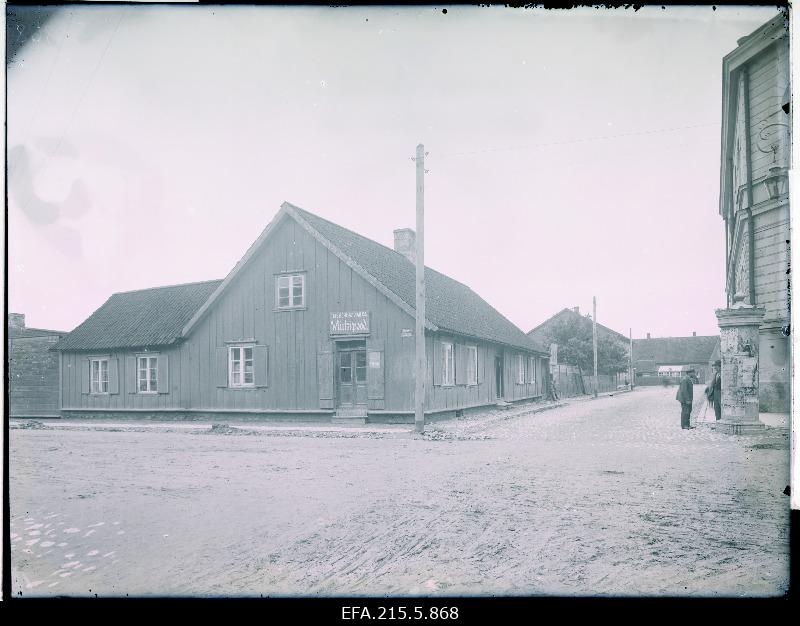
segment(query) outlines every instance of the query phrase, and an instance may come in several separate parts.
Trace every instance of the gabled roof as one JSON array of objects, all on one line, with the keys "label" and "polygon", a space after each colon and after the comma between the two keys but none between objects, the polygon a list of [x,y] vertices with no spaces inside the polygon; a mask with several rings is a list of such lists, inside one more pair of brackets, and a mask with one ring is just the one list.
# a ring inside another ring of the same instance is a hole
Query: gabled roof
[{"label": "gabled roof", "polygon": [[[517,327],[466,285],[426,266],[425,270],[426,292],[426,319],[439,330],[500,343],[515,347],[546,352],[539,343],[529,338]],[[399,298],[413,314],[416,302],[415,284],[416,276],[415,265],[403,255],[390,248],[297,207],[292,206],[293,211],[323,237]]]},{"label": "gabled roof", "polygon": [[[559,320],[566,319],[572,319],[591,324],[591,317],[584,316],[570,308],[565,308],[560,311],[527,333],[531,337],[540,341],[544,341],[550,326]],[[620,333],[609,328],[597,322],[597,329],[610,335],[614,339],[623,342],[628,342],[629,338]]]},{"label": "gabled roof", "polygon": [[179,339],[184,325],[217,288],[222,280],[209,281],[154,288],[113,294],[106,302],[85,321],[55,345],[56,350],[108,350],[120,348],[137,348],[168,345]]},{"label": "gabled roof", "polygon": [[[278,213],[224,280],[152,289],[113,295],[102,307],[58,344],[56,349],[87,350],[168,345],[190,334],[193,328],[223,294],[236,276],[267,240],[279,222],[288,218],[293,219],[311,235],[393,302],[413,317],[415,310],[415,265],[398,252],[291,204],[285,202]],[[499,343],[518,348],[547,353],[539,343],[529,337],[467,286],[426,266],[426,328]]]},{"label": "gabled roof", "polygon": [[721,340],[719,336],[692,336],[690,337],[677,337],[642,339],[633,339],[633,361],[651,360],[660,365],[674,365],[707,363]]}]

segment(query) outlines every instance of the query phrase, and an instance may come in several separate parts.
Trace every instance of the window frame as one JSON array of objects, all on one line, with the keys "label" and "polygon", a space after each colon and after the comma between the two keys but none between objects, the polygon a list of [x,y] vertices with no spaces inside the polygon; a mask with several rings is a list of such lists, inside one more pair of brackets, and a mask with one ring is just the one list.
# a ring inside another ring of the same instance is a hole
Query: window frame
[{"label": "window frame", "polygon": [[535,356],[528,356],[529,364],[529,368],[530,372],[529,381],[530,384],[536,384],[537,372],[537,366],[536,364],[539,359]]},{"label": "window frame", "polygon": [[[156,354],[149,353],[145,354],[136,354],[136,393],[144,395],[157,395],[159,386],[159,356]],[[147,390],[141,390],[141,376],[142,370],[140,360],[148,360],[145,369],[148,375],[146,379],[147,385]],[[155,369],[155,389],[150,389],[152,380],[149,375],[152,369]],[[155,361],[155,368],[150,367],[150,360]]]},{"label": "window frame", "polygon": [[478,385],[478,349],[476,345],[466,345],[465,348],[467,353],[467,357],[466,361],[467,365],[467,379],[466,386],[474,386]]},{"label": "window frame", "polygon": [[[237,343],[228,345],[228,388],[237,389],[246,389],[255,388],[255,343]],[[249,383],[245,381],[246,373],[246,364],[249,359],[245,359],[244,350],[251,349],[251,355],[249,360],[251,363],[251,373],[252,379]],[[234,376],[233,365],[236,362],[241,364],[239,369],[240,381],[237,383],[234,382]],[[239,359],[233,359],[234,350],[239,351]]]},{"label": "window frame", "polygon": [[[307,308],[306,285],[306,272],[284,272],[286,273],[274,274],[275,281],[274,294],[275,299],[274,306],[275,311],[301,310]],[[288,291],[289,304],[282,306],[280,293],[282,280],[288,280]],[[295,278],[299,278],[301,287],[300,304],[295,303],[295,299],[293,291]]]},{"label": "window frame", "polygon": [[450,387],[455,386],[455,343],[451,341],[441,341],[442,351],[442,379],[441,386],[446,387]]},{"label": "window frame", "polygon": [[[90,395],[109,395],[109,369],[110,357],[106,356],[96,356],[92,357],[89,357],[89,385]],[[95,390],[94,367],[93,368],[94,363],[98,363],[98,388],[102,388],[102,384],[103,380],[102,376],[103,370],[102,363],[105,362],[105,390]]]},{"label": "window frame", "polygon": [[517,384],[524,385],[525,383],[525,359],[523,354],[517,354]]}]

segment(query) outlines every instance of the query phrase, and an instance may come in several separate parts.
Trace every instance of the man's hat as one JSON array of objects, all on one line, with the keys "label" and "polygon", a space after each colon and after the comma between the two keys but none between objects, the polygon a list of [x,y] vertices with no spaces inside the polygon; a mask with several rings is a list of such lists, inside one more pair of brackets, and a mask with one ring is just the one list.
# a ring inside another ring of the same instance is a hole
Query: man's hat
[{"label": "man's hat", "polygon": [[696,371],[694,367],[690,367],[685,370],[688,374],[690,372],[694,372]]},{"label": "man's hat", "polygon": [[712,364],[715,366],[721,366],[721,360],[717,360]]}]

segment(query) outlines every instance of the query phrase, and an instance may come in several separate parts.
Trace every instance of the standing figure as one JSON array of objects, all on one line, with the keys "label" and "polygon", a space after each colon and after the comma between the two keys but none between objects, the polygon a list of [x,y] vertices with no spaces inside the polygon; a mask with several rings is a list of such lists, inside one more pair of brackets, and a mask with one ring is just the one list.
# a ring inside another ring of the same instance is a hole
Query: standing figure
[{"label": "standing figure", "polygon": [[721,361],[717,360],[713,365],[713,370],[712,379],[710,383],[711,393],[710,399],[713,403],[716,420],[719,421],[721,418]]},{"label": "standing figure", "polygon": [[693,399],[693,383],[691,375],[694,373],[694,369],[688,369],[683,375],[680,381],[677,393],[676,398],[681,404],[681,429],[690,429],[690,417],[692,409]]},{"label": "standing figure", "polygon": [[552,373],[549,373],[548,383],[549,398],[553,401],[559,400],[558,390],[557,390],[554,377]]}]

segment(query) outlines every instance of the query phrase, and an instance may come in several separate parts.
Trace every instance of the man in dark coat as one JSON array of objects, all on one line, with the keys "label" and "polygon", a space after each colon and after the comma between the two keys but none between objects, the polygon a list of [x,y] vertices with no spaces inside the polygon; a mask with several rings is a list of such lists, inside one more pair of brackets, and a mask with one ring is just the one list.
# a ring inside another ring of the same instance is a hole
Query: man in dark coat
[{"label": "man in dark coat", "polygon": [[675,399],[681,403],[681,429],[690,429],[690,417],[692,409],[693,399],[693,382],[691,376],[694,372],[694,369],[689,369],[683,373]]},{"label": "man in dark coat", "polygon": [[711,393],[710,399],[713,403],[716,420],[721,420],[721,361],[717,360],[713,365],[713,370],[712,379],[710,383]]}]

